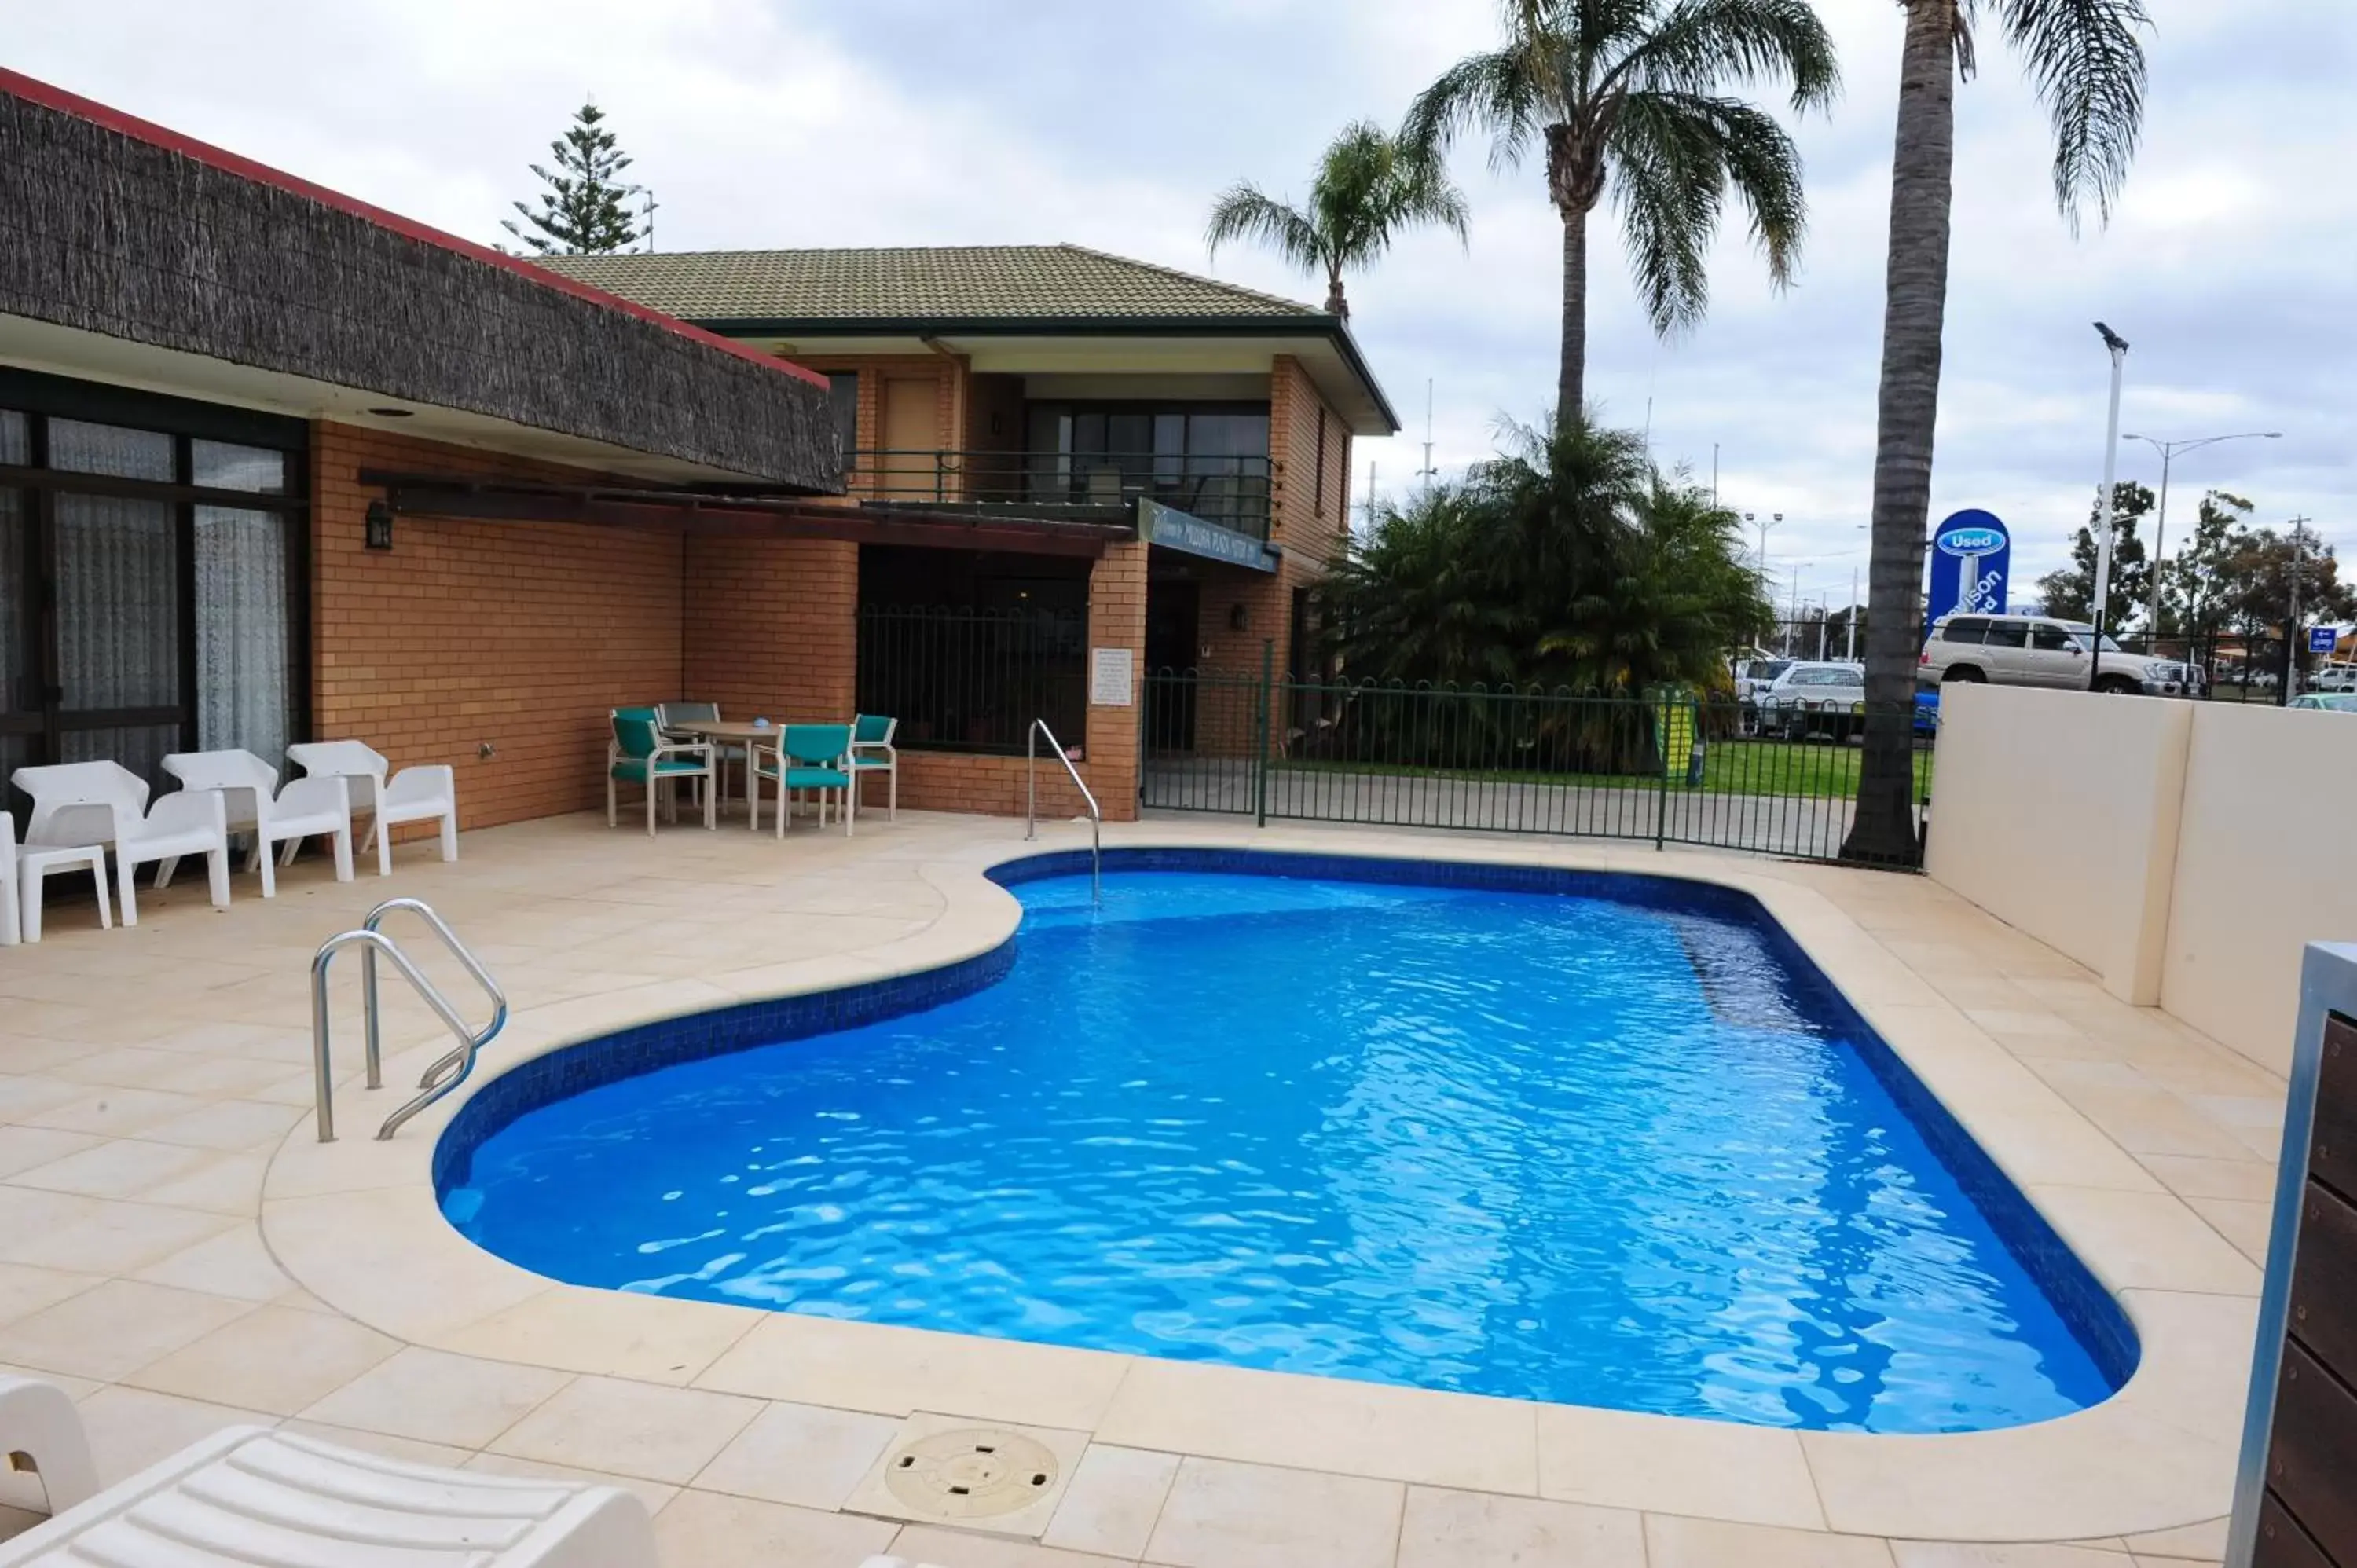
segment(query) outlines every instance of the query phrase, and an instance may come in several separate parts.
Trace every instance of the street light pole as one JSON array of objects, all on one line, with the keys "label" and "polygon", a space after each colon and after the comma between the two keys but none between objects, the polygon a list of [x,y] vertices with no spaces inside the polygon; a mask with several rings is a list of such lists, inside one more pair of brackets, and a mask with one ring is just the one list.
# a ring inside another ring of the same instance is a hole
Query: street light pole
[{"label": "street light pole", "polygon": [[2125,359],[2130,345],[2100,320],[2093,325],[2110,351],[2111,375],[2107,435],[2099,505],[2102,525],[2099,538],[2091,618],[2094,634],[2089,662],[2089,690],[2095,690],[2100,677],[2111,562],[2117,510],[2115,488],[2120,406]]},{"label": "street light pole", "polygon": [[2166,520],[2169,490],[2170,471],[2174,455],[2224,442],[2244,439],[2281,439],[2281,432],[2235,433],[2199,439],[2168,441],[2128,432],[2121,439],[2142,441],[2162,455],[2163,467],[2157,512],[2155,542],[2152,558],[2152,581],[2150,608],[2151,630],[2156,636],[2159,633]]}]

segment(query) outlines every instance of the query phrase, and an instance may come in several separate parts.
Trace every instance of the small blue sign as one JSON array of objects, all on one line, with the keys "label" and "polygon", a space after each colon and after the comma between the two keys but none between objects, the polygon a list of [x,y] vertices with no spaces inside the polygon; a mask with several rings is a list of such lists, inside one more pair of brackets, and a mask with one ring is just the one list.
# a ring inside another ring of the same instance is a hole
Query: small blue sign
[{"label": "small blue sign", "polygon": [[1143,497],[1137,504],[1141,537],[1152,544],[1265,572],[1275,572],[1278,560],[1260,541]]},{"label": "small blue sign", "polygon": [[2330,627],[2313,627],[2309,631],[2309,649],[2310,652],[2330,654],[2335,650],[2337,644],[2337,629]]},{"label": "small blue sign", "polygon": [[2010,534],[2003,521],[1991,512],[1976,509],[1956,511],[1937,527],[1932,540],[1924,636],[1940,617],[1956,613],[2002,614],[2006,608],[2010,560]]}]

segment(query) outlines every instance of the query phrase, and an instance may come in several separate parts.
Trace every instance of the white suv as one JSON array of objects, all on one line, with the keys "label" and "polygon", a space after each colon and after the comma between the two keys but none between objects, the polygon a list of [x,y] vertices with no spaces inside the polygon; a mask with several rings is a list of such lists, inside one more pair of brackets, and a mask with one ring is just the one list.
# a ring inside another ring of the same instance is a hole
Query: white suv
[{"label": "white suv", "polygon": [[[2090,689],[2089,653],[2095,637],[2092,625],[2045,617],[1951,614],[1937,620],[1919,659],[1918,683],[1931,686],[1950,682],[1975,682],[2077,690]],[[2092,685],[2098,692],[2169,695],[2200,695],[2203,678],[2198,664],[2128,653],[2105,636]]]}]

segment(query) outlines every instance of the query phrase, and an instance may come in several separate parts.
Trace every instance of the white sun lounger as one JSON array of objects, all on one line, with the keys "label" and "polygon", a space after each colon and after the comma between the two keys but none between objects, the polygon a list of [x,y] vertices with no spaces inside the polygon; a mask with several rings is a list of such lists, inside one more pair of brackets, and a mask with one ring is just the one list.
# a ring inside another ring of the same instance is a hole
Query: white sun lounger
[{"label": "white sun lounger", "polygon": [[[616,1487],[518,1478],[399,1462],[257,1426],[223,1430],[0,1545],[0,1568],[80,1568],[95,1563],[149,1568],[221,1568],[229,1564],[266,1564],[273,1568],[656,1568],[651,1516],[637,1497]],[[37,1452],[56,1502],[61,1478]],[[0,1444],[14,1450],[21,1441],[13,1430],[0,1430]]]},{"label": "white sun lounger", "polygon": [[52,1515],[82,1503],[99,1490],[97,1476],[78,1411],[61,1390],[48,1382],[15,1376],[0,1376],[0,1449],[12,1471],[38,1473]]}]

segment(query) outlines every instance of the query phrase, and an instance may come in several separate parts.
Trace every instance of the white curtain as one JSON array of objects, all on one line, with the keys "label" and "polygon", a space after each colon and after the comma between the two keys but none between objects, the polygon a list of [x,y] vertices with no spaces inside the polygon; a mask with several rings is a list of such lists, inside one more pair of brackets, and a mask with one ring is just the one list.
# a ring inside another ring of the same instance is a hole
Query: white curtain
[{"label": "white curtain", "polygon": [[207,749],[244,747],[284,771],[291,723],[286,522],[282,514],[199,505],[195,510],[199,746]]}]

